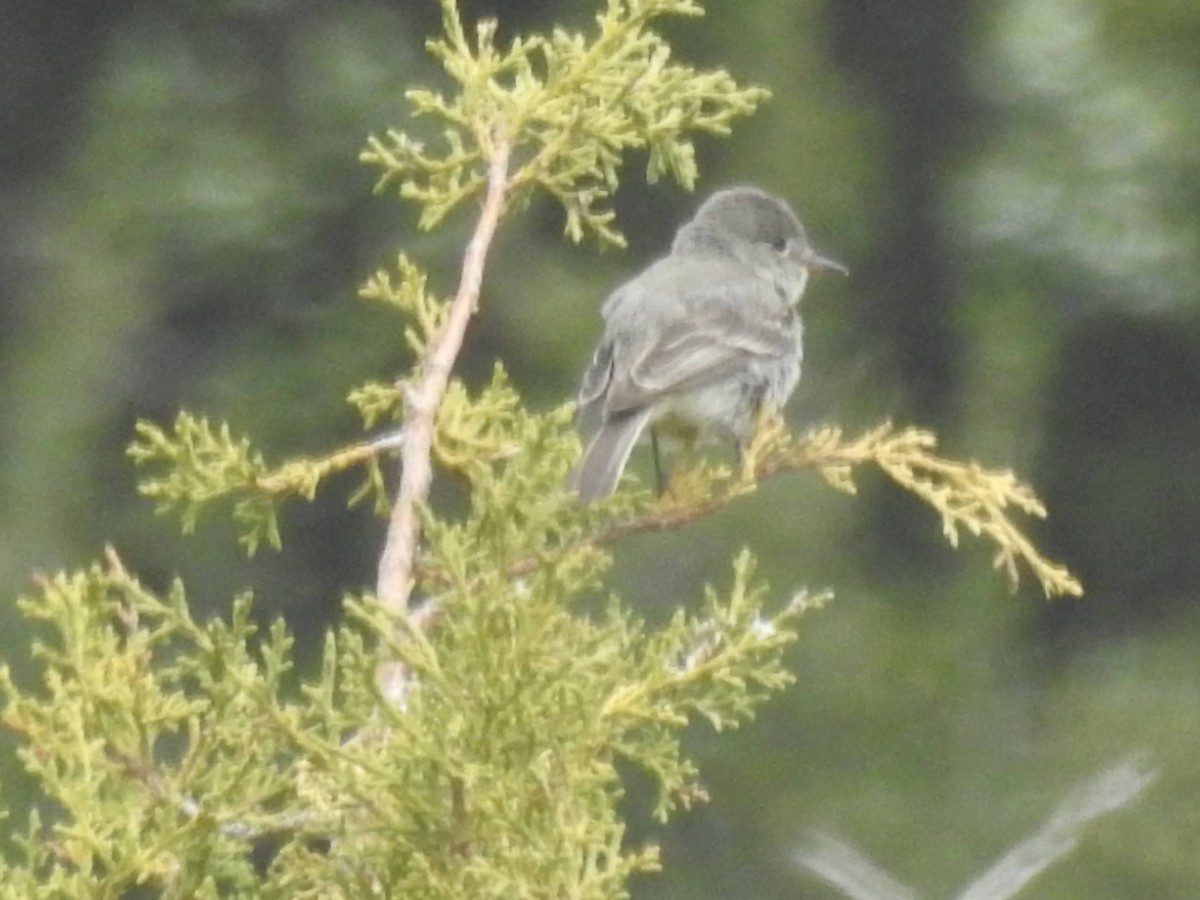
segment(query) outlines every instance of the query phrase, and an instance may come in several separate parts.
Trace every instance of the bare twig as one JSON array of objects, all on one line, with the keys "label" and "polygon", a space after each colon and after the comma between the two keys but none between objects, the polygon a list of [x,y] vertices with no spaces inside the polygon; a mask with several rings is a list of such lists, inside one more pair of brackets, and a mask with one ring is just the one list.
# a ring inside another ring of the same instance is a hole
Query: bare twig
[{"label": "bare twig", "polygon": [[914,900],[918,895],[897,880],[893,876],[854,847],[830,834],[816,832],[793,854],[794,863],[841,890],[850,900]]},{"label": "bare twig", "polygon": [[[1041,873],[1070,854],[1082,840],[1084,828],[1103,815],[1119,810],[1133,803],[1141,792],[1157,778],[1158,771],[1139,755],[1112,765],[1075,789],[1036,832],[1018,844],[956,896],[960,900],[1011,900]],[[899,882],[854,847],[830,835],[818,832],[810,836],[793,854],[794,862],[836,887],[853,900],[909,900],[919,895]]]},{"label": "bare twig", "polygon": [[1048,868],[1073,851],[1080,841],[1084,827],[1097,818],[1131,804],[1145,788],[1157,778],[1158,770],[1149,766],[1145,758],[1135,756],[1111,766],[1075,789],[1059,806],[1039,830],[1018,844],[995,864],[970,884],[959,896],[959,900],[1006,900],[1017,895],[1026,885]]},{"label": "bare twig", "polygon": [[[464,255],[460,283],[444,326],[431,344],[417,381],[404,386],[404,419],[401,452],[401,479],[377,573],[376,594],[387,610],[405,615],[414,583],[413,574],[421,528],[419,508],[427,497],[432,480],[431,454],[435,415],[445,393],[470,318],[477,309],[486,257],[504,206],[507,186],[510,146],[505,136],[496,136],[491,143],[486,193],[479,218]],[[385,696],[398,697],[403,695],[404,672],[401,666],[390,666],[380,677]]]}]

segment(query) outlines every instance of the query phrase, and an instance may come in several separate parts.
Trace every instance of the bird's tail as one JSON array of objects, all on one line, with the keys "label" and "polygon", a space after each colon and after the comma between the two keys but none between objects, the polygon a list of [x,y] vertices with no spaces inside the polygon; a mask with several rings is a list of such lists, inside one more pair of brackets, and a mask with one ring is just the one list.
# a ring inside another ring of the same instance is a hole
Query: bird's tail
[{"label": "bird's tail", "polygon": [[581,499],[588,501],[608,496],[613,492],[626,465],[634,445],[649,420],[651,410],[644,408],[607,420],[590,439],[579,462],[569,477],[568,486],[577,492]]}]

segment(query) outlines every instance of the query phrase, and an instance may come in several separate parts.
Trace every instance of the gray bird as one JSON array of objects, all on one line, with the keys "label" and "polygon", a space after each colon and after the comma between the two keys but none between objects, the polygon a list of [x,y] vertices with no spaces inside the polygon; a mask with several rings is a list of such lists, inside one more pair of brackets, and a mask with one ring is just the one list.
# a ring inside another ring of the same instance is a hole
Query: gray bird
[{"label": "gray bird", "polygon": [[569,483],[584,501],[612,494],[635,443],[648,426],[689,442],[712,439],[734,441],[740,453],[752,435],[759,409],[765,404],[780,409],[796,387],[800,374],[802,325],[796,309],[812,269],[848,270],[813,250],[800,223],[786,202],[753,187],[736,187],[714,193],[678,231],[669,254],[614,291],[601,308],[606,328],[583,379],[578,398],[578,422],[586,447]]}]

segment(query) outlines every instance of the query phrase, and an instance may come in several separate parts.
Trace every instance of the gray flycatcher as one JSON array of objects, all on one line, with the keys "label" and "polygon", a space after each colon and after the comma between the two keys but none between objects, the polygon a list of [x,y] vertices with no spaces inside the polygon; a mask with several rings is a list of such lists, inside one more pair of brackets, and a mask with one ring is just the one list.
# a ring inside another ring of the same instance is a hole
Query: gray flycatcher
[{"label": "gray flycatcher", "polygon": [[669,254],[614,291],[602,306],[605,332],[584,375],[578,398],[578,421],[586,448],[568,483],[584,501],[612,494],[638,438],[650,425],[657,461],[657,429],[688,441],[714,439],[735,441],[740,454],[751,437],[762,405],[782,408],[800,378],[802,325],[796,309],[812,269],[828,269],[848,274],[844,266],[815,252],[788,203],[753,187],[737,187],[716,192],[677,233]]}]

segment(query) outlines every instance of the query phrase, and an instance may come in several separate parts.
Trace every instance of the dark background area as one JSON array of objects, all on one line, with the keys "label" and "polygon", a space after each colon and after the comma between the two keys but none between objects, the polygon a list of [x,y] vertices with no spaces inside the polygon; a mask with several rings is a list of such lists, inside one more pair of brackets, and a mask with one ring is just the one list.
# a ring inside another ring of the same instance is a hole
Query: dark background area
[{"label": "dark background area", "polygon": [[[1033,530],[1042,548],[1069,563],[1089,589],[1084,600],[1045,602],[1030,584],[1011,595],[981,546],[948,549],[930,512],[873,476],[853,500],[800,473],[683,532],[634,538],[619,547],[613,586],[653,617],[693,599],[744,543],[755,548],[776,591],[834,586],[837,601],[810,617],[789,659],[799,683],[738,734],[691,736],[714,801],[661,832],[667,873],[639,884],[639,897],[836,897],[788,859],[808,828],[833,830],[914,887],[946,894],[1034,829],[1078,780],[1137,750],[1162,770],[1138,804],[1103,820],[1029,895],[1057,898],[1193,897],[1200,882],[1197,741],[1200,736],[1200,476],[1200,53],[1200,5],[1159,0],[712,2],[706,18],[664,25],[680,58],[771,87],[775,98],[728,139],[700,141],[701,190],[750,181],[790,198],[819,246],[851,267],[850,280],[819,279],[805,298],[806,376],[788,412],[797,427],[829,420],[857,430],[887,417],[936,429],[946,453],[1016,470],[1040,489],[1052,516]],[[151,584],[182,574],[198,608],[220,614],[236,591],[254,585],[262,616],[284,615],[310,654],[346,590],[370,583],[382,529],[365,512],[345,510],[340,486],[284,517],[285,552],[244,560],[227,525],[212,519],[188,540],[138,496],[124,450],[137,417],[168,421],[180,406],[228,420],[276,458],[352,440],[358,423],[343,397],[354,383],[400,372],[407,360],[392,318],[353,299],[358,283],[405,248],[449,291],[471,217],[466,209],[435,235],[416,234],[414,211],[370,194],[374,175],[355,160],[367,134],[405,123],[404,86],[443,80],[421,43],[439,24],[434,1],[245,0],[87,3],[9,0],[0,14],[0,543],[2,656],[27,673],[29,634],[13,605],[34,572],[86,565],[109,540]],[[461,371],[478,381],[502,358],[532,405],[544,410],[571,396],[599,329],[598,306],[611,286],[665,250],[675,227],[699,202],[672,184],[646,185],[635,155],[616,203],[631,249],[601,253],[563,241],[561,212],[546,200],[503,226]],[[593,2],[464,2],[465,16],[498,15],[503,32],[590,25]],[[6,743],[0,762],[10,808],[30,803]]]}]

